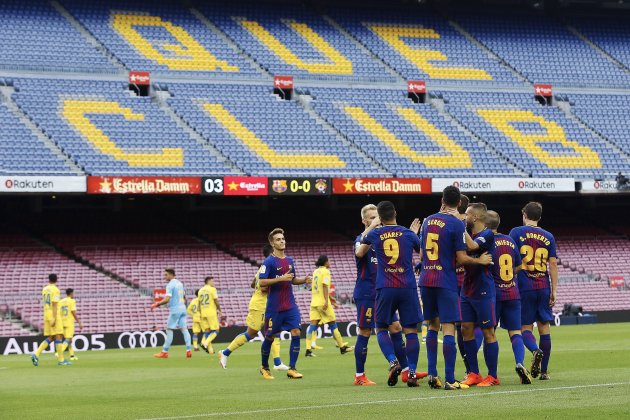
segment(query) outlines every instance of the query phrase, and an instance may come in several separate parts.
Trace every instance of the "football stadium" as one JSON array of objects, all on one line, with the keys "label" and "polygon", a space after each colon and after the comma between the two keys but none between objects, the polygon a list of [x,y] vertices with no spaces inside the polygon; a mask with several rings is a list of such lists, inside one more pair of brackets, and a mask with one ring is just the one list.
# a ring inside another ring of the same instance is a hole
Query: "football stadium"
[{"label": "football stadium", "polygon": [[439,418],[630,418],[630,1],[624,0],[101,0],[0,0],[0,419],[380,418],[406,418],[414,413]]}]

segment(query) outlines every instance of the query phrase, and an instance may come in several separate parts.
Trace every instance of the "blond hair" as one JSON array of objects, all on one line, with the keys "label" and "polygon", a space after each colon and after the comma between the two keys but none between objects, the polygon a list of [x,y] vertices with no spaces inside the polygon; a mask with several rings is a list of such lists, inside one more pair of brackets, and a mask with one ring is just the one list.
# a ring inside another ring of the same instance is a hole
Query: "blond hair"
[{"label": "blond hair", "polygon": [[363,206],[361,210],[361,216],[362,220],[365,220],[367,212],[371,210],[377,210],[377,209],[376,205],[372,204],[368,204],[364,206]]}]

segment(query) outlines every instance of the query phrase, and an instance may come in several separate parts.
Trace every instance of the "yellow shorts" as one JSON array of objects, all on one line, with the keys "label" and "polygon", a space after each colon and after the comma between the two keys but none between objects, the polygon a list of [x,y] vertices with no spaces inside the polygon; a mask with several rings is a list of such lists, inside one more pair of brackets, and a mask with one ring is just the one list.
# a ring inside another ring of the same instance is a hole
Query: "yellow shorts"
[{"label": "yellow shorts", "polygon": [[201,327],[203,331],[210,330],[219,330],[219,324],[217,316],[215,315],[216,316],[205,317],[201,317]]},{"label": "yellow shorts", "polygon": [[44,323],[44,336],[48,337],[58,335],[63,335],[63,328],[62,323],[60,319],[58,319],[55,324],[54,326],[51,326],[52,321],[45,320]]},{"label": "yellow shorts", "polygon": [[202,333],[201,322],[193,322],[192,329],[193,333],[195,334]]},{"label": "yellow shorts", "polygon": [[264,315],[265,315],[264,311],[249,311],[246,320],[246,325],[250,328],[257,331],[262,331],[264,326]]},{"label": "yellow shorts", "polygon": [[74,325],[69,325],[71,326],[64,326],[63,331],[64,338],[69,339],[73,338],[74,336]]},{"label": "yellow shorts", "polygon": [[335,313],[332,305],[330,303],[325,311],[322,306],[316,307],[310,307],[310,321],[316,321],[316,320],[320,321],[319,324],[325,324],[336,321]]}]

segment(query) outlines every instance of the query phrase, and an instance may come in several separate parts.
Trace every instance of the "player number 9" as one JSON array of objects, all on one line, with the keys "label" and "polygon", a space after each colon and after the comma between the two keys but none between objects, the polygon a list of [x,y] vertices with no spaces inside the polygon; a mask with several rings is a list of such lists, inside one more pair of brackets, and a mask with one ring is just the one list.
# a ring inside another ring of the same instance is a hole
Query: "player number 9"
[{"label": "player number 9", "polygon": [[514,276],[513,267],[513,260],[511,255],[507,254],[502,254],[499,258],[500,278],[505,282],[511,282]]},{"label": "player number 9", "polygon": [[435,233],[428,233],[427,236],[425,248],[427,252],[427,256],[429,260],[433,261],[438,260],[439,256],[438,242],[439,238],[439,234]]},{"label": "player number 9", "polygon": [[399,257],[399,245],[396,239],[391,238],[386,240],[385,240],[383,244],[384,252],[386,256],[390,257],[389,265],[395,264]]}]

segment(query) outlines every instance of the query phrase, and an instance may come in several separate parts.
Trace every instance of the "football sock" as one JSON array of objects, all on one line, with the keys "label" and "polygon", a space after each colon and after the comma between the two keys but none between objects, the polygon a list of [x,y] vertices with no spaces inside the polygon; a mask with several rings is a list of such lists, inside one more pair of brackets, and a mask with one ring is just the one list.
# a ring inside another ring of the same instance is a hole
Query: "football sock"
[{"label": "football sock", "polygon": [[209,334],[207,339],[206,342],[206,346],[210,346],[214,339],[217,337],[218,333],[216,330],[212,330]]},{"label": "football sock", "polygon": [[197,334],[193,334],[192,337],[193,345],[194,347],[198,347],[198,336]]},{"label": "football sock", "polygon": [[247,332],[243,332],[233,339],[231,343],[228,345],[227,349],[223,350],[223,355],[228,356],[234,351],[252,339],[251,338]]},{"label": "football sock", "polygon": [[336,323],[333,323],[331,326],[331,331],[332,329],[333,336],[336,342],[340,348],[343,346],[343,339],[340,332],[339,333],[338,327]]},{"label": "football sock", "polygon": [[71,344],[71,340],[70,339],[66,339],[65,341],[64,339],[64,351],[67,350],[69,351],[69,355],[72,356],[74,356],[74,349]]},{"label": "football sock", "polygon": [[465,370],[466,374],[470,372],[470,371],[467,360],[465,357],[465,352],[463,335],[461,331],[461,325],[459,324],[460,325],[456,325],[457,337],[457,346],[462,359],[465,366]]},{"label": "football sock", "polygon": [[544,354],[542,359],[541,368],[541,372],[547,372],[548,366],[551,350],[551,339],[549,333],[544,335],[540,335],[540,348]]},{"label": "football sock", "polygon": [[295,368],[299,356],[300,348],[300,336],[292,336],[291,340],[290,349],[290,367]]},{"label": "football sock", "polygon": [[46,338],[40,345],[36,351],[35,354],[38,358],[44,350],[50,345],[51,341],[49,338]]},{"label": "football sock", "polygon": [[308,326],[306,332],[306,348],[307,350],[311,350],[312,348],[312,332],[318,328],[312,324]]},{"label": "football sock", "polygon": [[473,338],[473,340],[464,340],[465,357],[467,361],[470,372],[474,373],[479,374],[479,370],[477,356],[477,347],[476,342]]},{"label": "football sock", "polygon": [[455,342],[455,338],[451,335],[444,335],[443,344],[443,355],[445,363],[445,378],[446,382],[453,384],[455,380],[455,368],[457,351]]},{"label": "football sock", "polygon": [[385,357],[390,363],[397,359],[395,355],[394,346],[392,340],[388,331],[384,330],[377,333],[377,340],[380,348],[382,352]]},{"label": "football sock", "polygon": [[313,347],[315,347],[318,336],[318,327],[316,326],[312,326],[314,327],[312,332],[311,335],[311,343]]},{"label": "football sock", "polygon": [[270,367],[269,366],[268,362],[269,360],[270,350],[272,346],[272,340],[265,338],[262,343],[261,348],[262,366],[266,368]]},{"label": "football sock", "polygon": [[522,336],[519,334],[514,334],[511,338],[512,347],[515,359],[516,364],[524,364],[525,349]]},{"label": "football sock", "polygon": [[187,328],[183,329],[182,330],[182,331],[186,347],[186,351],[191,350],[191,337],[190,333]]},{"label": "football sock", "polygon": [[475,326],[474,331],[475,340],[477,348],[477,352],[478,352],[482,345],[484,338],[483,332],[480,327],[476,327]]},{"label": "football sock", "polygon": [[538,345],[537,347],[536,339],[532,332],[528,330],[526,330],[522,332],[522,336],[525,347],[531,352],[538,350]]},{"label": "football sock", "polygon": [[57,357],[59,362],[63,362],[65,360],[64,355],[64,348],[63,341],[61,340],[55,340],[55,349],[57,353]]},{"label": "football sock", "polygon": [[203,337],[201,343],[201,344],[203,347],[207,347],[207,340],[210,334],[210,332],[205,332],[203,333]]},{"label": "football sock", "polygon": [[168,352],[172,343],[173,339],[173,332],[171,329],[167,329],[167,337],[165,342],[163,346],[163,352]]},{"label": "football sock", "polygon": [[354,351],[355,359],[356,373],[360,374],[364,373],[365,369],[365,364],[367,357],[368,345],[369,337],[359,335],[357,338]]},{"label": "football sock", "polygon": [[432,376],[437,376],[437,358],[438,336],[438,332],[434,330],[429,330],[427,334],[426,340],[426,344],[428,365],[428,374]]},{"label": "football sock", "polygon": [[390,333],[390,337],[394,347],[394,353],[402,369],[407,369],[408,365],[407,355],[405,347],[405,343],[403,340],[403,335],[401,331],[396,333]]},{"label": "football sock", "polygon": [[488,375],[495,377],[493,378],[498,378],[497,373],[498,360],[499,348],[498,342],[490,343],[485,342],[483,350],[484,357],[486,364],[488,368]]},{"label": "football sock", "polygon": [[280,356],[280,338],[276,338],[273,342],[271,348],[271,354],[273,358],[275,367],[283,363],[282,362]]},{"label": "football sock", "polygon": [[415,373],[417,366],[419,356],[420,348],[418,337],[418,333],[410,333],[405,335],[406,343],[405,342],[406,354],[406,358],[408,362],[409,372],[410,375]]}]

